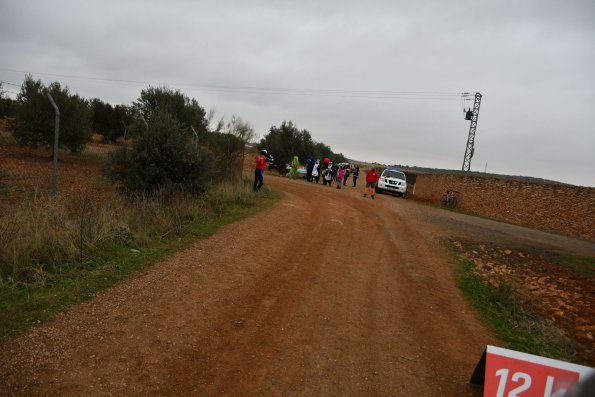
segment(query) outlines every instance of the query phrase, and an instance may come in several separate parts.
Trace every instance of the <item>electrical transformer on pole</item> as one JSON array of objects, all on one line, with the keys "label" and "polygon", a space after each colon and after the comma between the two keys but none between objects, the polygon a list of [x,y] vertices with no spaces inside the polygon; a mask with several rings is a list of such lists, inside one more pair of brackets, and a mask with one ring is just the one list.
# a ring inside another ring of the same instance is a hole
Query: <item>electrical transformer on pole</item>
[{"label": "electrical transformer on pole", "polygon": [[[475,99],[474,103],[473,110],[469,109],[466,113],[465,119],[471,121],[468,138],[462,169],[463,172],[466,172],[470,171],[471,159],[474,153],[474,141],[479,111],[482,96],[478,91],[475,95]],[[469,95],[468,93],[464,93],[463,96]]]}]

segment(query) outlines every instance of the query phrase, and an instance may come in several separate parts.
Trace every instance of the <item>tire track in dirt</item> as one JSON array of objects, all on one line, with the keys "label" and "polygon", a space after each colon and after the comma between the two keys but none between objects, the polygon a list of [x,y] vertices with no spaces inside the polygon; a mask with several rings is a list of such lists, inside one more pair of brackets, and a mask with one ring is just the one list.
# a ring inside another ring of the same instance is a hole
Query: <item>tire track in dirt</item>
[{"label": "tire track in dirt", "polygon": [[[346,225],[359,218],[352,215],[342,220],[333,217],[336,212],[327,209],[337,207],[336,199],[322,194],[318,198],[325,203],[309,220],[311,235],[315,237],[314,241],[300,233],[291,233],[292,249],[283,251],[280,257],[268,257],[276,263],[291,262],[291,257],[303,253],[299,263],[289,270],[277,272],[278,276],[271,275],[260,283],[273,299],[265,307],[254,304],[261,298],[250,296],[242,296],[243,301],[248,302],[250,307],[257,307],[266,313],[266,320],[259,323],[257,332],[242,330],[241,343],[233,345],[233,352],[223,353],[224,359],[218,361],[217,366],[225,368],[230,374],[230,382],[218,380],[212,388],[200,389],[207,394],[215,393],[234,394],[238,391],[238,376],[232,372],[244,370],[250,383],[255,377],[260,385],[267,385],[267,392],[293,390],[303,394],[308,392],[316,373],[330,373],[322,368],[336,360],[319,355],[330,348],[323,343],[311,343],[316,339],[315,332],[327,336],[329,331],[337,336],[336,327],[323,325],[330,322],[335,310],[319,312],[329,299],[324,298],[334,293],[328,283],[336,284],[338,274],[328,266],[342,257],[342,250],[348,246],[350,254],[355,252],[357,244],[348,240],[351,236],[341,234]],[[185,374],[174,383],[195,384],[204,371],[198,369],[196,378],[187,379]],[[302,363],[298,371],[306,370],[306,374],[290,375],[296,361]],[[285,368],[283,381],[273,381],[279,368]],[[241,312],[233,314],[240,318],[254,318],[254,313]],[[242,361],[251,356],[251,369]],[[342,265],[347,268],[355,261],[351,260]],[[243,352],[240,363],[237,357],[238,350]],[[235,389],[221,389],[223,384]],[[307,373],[312,368],[317,368],[314,373]],[[293,203],[293,197],[288,197],[289,203]],[[260,347],[257,351],[253,351],[254,346]],[[312,361],[312,355],[319,356]],[[224,342],[222,346],[231,346]],[[325,210],[332,215],[325,215]],[[314,320],[313,324],[305,323]],[[319,332],[328,328],[327,332]],[[265,317],[261,314],[257,318]]]},{"label": "tire track in dirt", "polygon": [[[267,363],[280,351],[281,339],[284,335],[288,315],[303,291],[311,281],[313,268],[303,253],[309,251],[309,240],[303,239],[294,240],[290,229],[284,231],[266,224],[266,233],[271,235],[273,247],[265,250],[255,263],[265,262],[274,265],[256,279],[251,289],[232,292],[229,301],[239,303],[230,305],[228,310],[222,311],[213,322],[218,335],[214,338],[209,334],[200,345],[204,347],[198,352],[193,348],[183,353],[198,364],[191,369],[181,372],[175,368],[166,377],[169,385],[183,385],[191,390],[199,390],[207,394],[225,392],[221,387],[238,387],[238,381],[245,378],[251,382],[257,379],[260,384],[266,376]],[[311,223],[312,218],[320,217],[320,211],[315,209],[292,226],[298,229]],[[296,207],[296,198],[289,196],[284,201],[283,205],[292,209]],[[291,257],[287,258],[287,252],[292,252]],[[319,233],[320,225],[314,230]],[[183,388],[176,392],[184,393]]]},{"label": "tire track in dirt", "polygon": [[408,325],[403,333],[405,338],[409,338],[411,345],[416,347],[411,356],[417,357],[419,376],[423,377],[423,382],[431,387],[426,393],[433,396],[439,389],[446,395],[461,395],[475,392],[471,387],[462,387],[469,379],[467,371],[472,368],[479,348],[483,344],[494,341],[478,323],[473,312],[458,289],[446,256],[436,241],[428,239],[424,230],[425,226],[413,223],[409,216],[402,213],[402,206],[410,203],[392,197],[382,196],[381,209],[385,213],[383,230],[394,245],[394,251],[400,254],[397,265],[386,271],[394,274],[399,286],[399,310],[404,310],[403,317]]}]

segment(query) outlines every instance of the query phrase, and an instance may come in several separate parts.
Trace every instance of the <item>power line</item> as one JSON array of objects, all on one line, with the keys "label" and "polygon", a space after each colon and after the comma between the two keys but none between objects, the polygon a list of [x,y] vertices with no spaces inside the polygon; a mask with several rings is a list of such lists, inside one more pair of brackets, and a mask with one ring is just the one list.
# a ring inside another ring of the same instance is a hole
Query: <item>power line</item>
[{"label": "power line", "polygon": [[20,85],[4,81],[0,81],[1,84],[6,84],[18,87],[22,86]]},{"label": "power line", "polygon": [[[468,93],[462,93],[434,91],[393,91],[371,90],[350,90],[299,88],[283,88],[261,87],[183,83],[167,82],[169,83],[158,83],[146,81],[106,78],[48,73],[33,72],[33,74],[50,76],[71,79],[95,81],[102,81],[120,84],[151,85],[166,85],[175,87],[195,89],[210,92],[280,95],[318,96],[364,98],[391,99],[424,100],[460,100],[461,96]],[[26,71],[4,68],[0,68],[0,70],[21,73],[31,73]]]}]

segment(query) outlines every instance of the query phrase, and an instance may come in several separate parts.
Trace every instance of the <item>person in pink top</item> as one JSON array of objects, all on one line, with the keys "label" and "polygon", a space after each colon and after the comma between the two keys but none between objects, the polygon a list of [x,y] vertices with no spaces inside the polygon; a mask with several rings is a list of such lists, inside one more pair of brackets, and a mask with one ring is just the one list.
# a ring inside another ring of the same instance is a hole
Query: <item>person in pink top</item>
[{"label": "person in pink top", "polygon": [[337,179],[337,189],[341,189],[342,182],[344,179],[346,171],[346,166],[344,165],[338,168],[336,177]]}]

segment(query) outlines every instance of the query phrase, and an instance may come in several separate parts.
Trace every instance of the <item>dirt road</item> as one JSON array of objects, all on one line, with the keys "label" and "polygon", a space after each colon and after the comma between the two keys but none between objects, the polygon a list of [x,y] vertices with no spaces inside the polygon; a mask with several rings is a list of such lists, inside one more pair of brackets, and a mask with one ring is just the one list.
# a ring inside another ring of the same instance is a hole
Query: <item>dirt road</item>
[{"label": "dirt road", "polygon": [[[268,395],[479,396],[482,392],[467,383],[485,344],[496,342],[478,321],[456,287],[446,257],[437,239],[452,232],[457,215],[388,196],[364,199],[359,189],[347,188],[340,190],[267,176],[266,182],[285,193],[283,200],[273,208],[248,219],[226,227],[209,239],[202,240],[142,273],[55,318],[56,320],[0,347],[0,395]],[[466,233],[467,226],[459,227],[457,233]]]}]

